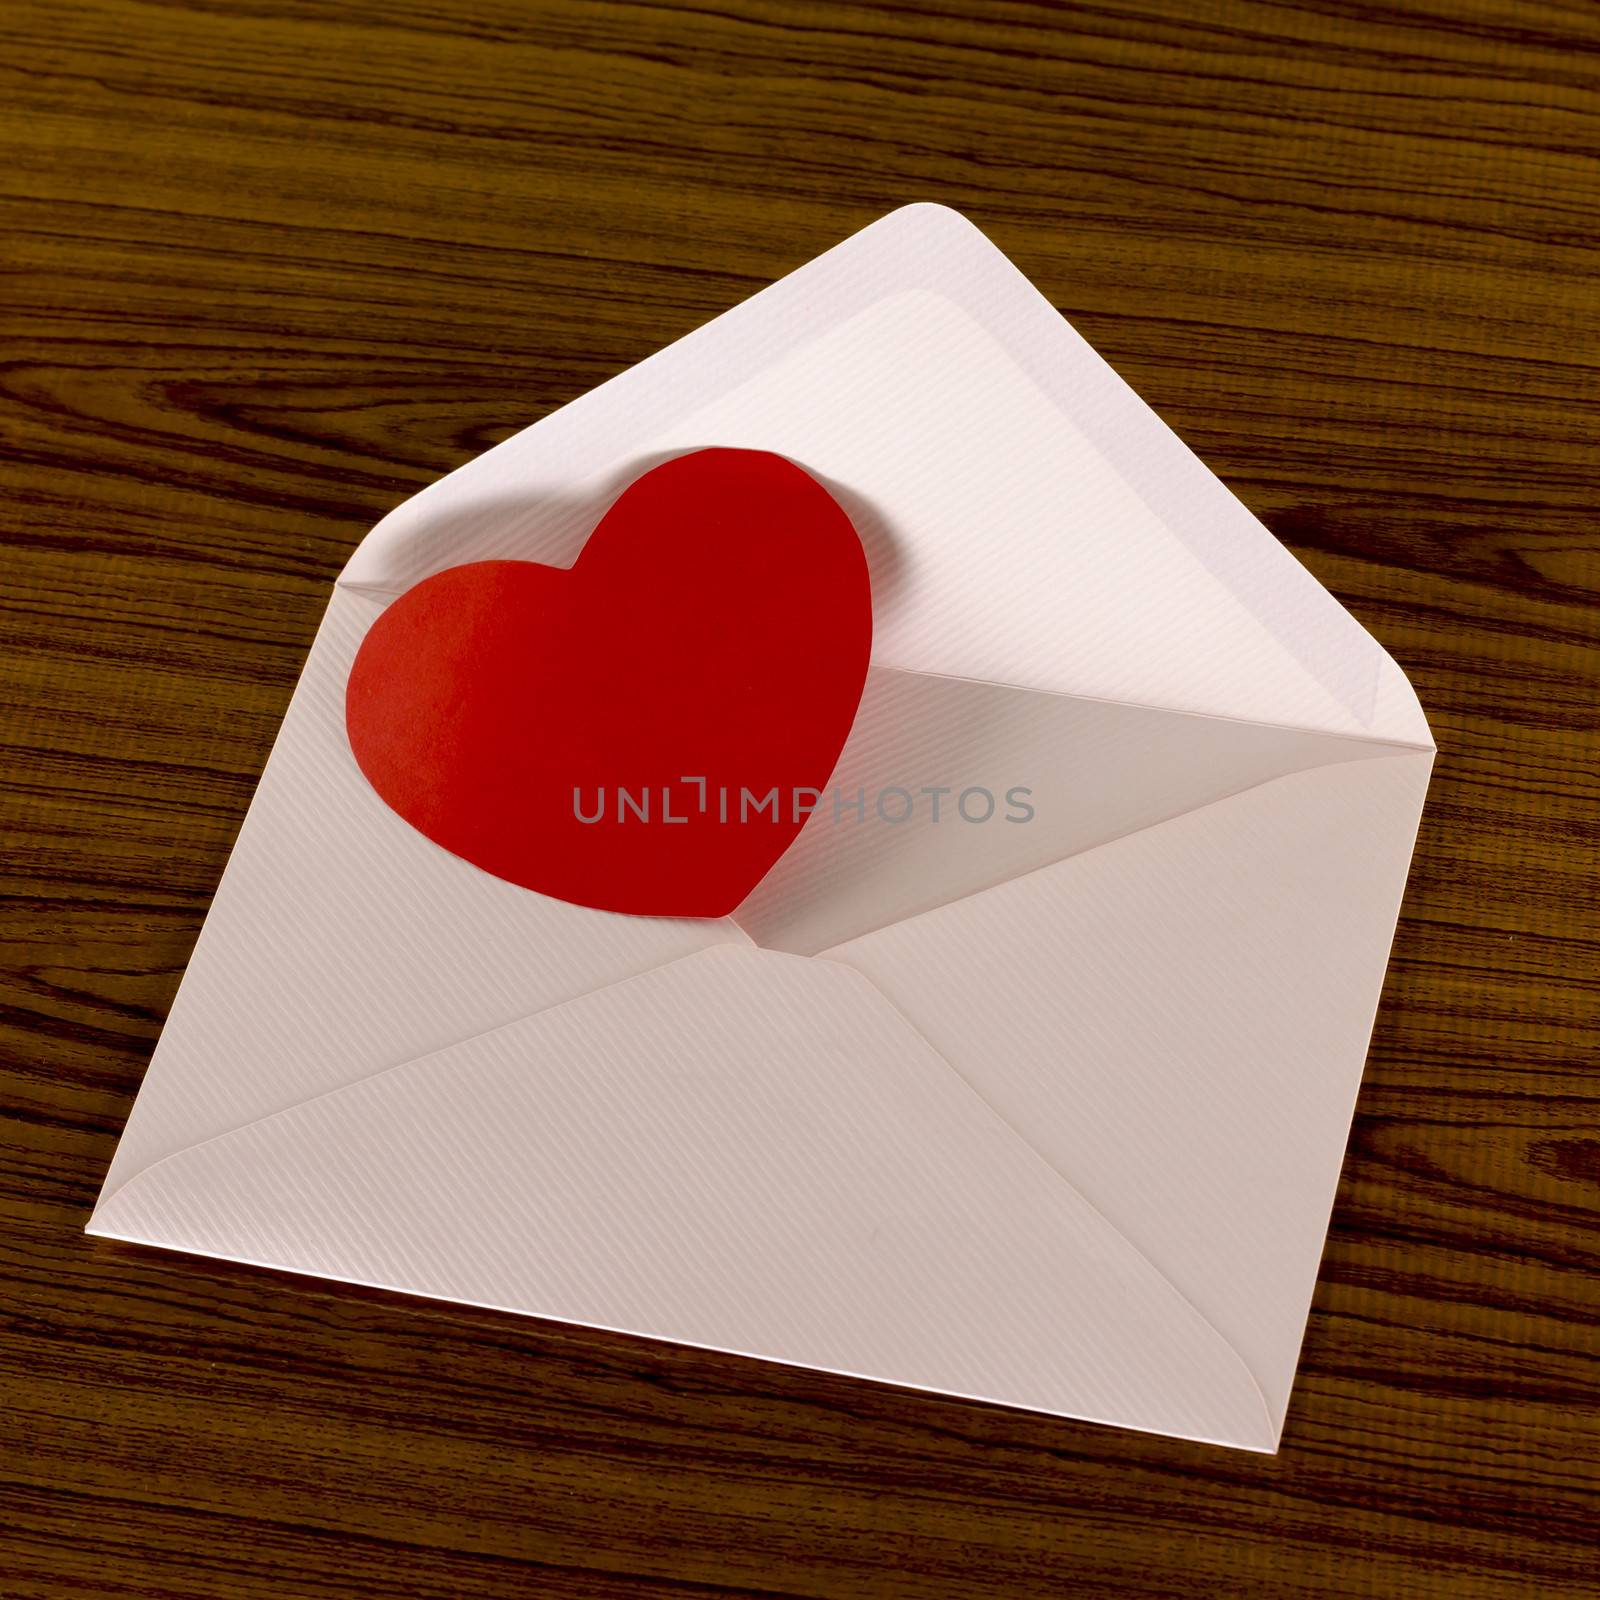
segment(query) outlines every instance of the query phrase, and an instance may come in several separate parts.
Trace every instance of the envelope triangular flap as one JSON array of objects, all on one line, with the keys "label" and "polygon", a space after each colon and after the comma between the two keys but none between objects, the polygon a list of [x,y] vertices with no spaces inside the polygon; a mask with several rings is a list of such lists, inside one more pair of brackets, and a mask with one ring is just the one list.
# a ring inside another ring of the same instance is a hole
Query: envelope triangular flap
[{"label": "envelope triangular flap", "polygon": [[1247,1362],[1281,1425],[1432,761],[1430,752],[1392,751],[1388,756],[1293,773],[824,953],[867,975],[987,1103],[1186,1295]]},{"label": "envelope triangular flap", "polygon": [[653,460],[696,447],[725,444],[781,451],[824,479],[855,517],[873,560],[878,665],[1304,728],[1426,742],[1426,730],[1403,678],[1381,650],[974,227],[943,207],[919,205],[896,211],[720,317],[434,484],[384,519],[350,562],[342,583],[392,595],[443,566],[492,556],[569,564],[610,499]]},{"label": "envelope triangular flap", "polygon": [[254,1263],[643,1334],[800,1365],[1257,1449],[1272,1448],[1272,1431],[1258,1389],[1237,1357],[1186,1301],[987,1108],[860,976],[839,965],[728,946],[703,952],[291,1109],[167,1159],[129,1181],[107,1205],[96,1230]]},{"label": "envelope triangular flap", "polygon": [[359,774],[345,734],[343,708],[349,662],[382,602],[355,591],[335,590],[107,1175],[102,1204],[133,1174],[175,1151],[382,1069],[713,944],[745,937],[731,922],[619,917],[555,901],[494,878],[440,849],[393,813]]}]

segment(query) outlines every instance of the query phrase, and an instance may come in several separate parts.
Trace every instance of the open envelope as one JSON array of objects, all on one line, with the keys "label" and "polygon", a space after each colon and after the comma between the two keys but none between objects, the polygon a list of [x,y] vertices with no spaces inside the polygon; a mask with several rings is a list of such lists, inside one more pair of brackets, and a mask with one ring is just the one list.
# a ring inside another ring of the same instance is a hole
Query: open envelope
[{"label": "open envelope", "polygon": [[[897,211],[698,331],[426,489],[377,525],[340,578],[89,1226],[94,1233],[1257,1450],[1276,1449],[1433,754],[1427,724],[1399,669],[968,222],[938,206]],[[573,906],[500,881],[437,847],[388,809],[357,771],[343,726],[344,681],[365,631],[395,596],[444,567],[494,557],[570,565],[605,507],[650,463],[714,444],[781,452],[820,478],[852,515],[872,565],[876,639],[865,694],[827,799],[747,902],[724,921],[635,918]],[[969,790],[1028,797],[985,818]]]}]

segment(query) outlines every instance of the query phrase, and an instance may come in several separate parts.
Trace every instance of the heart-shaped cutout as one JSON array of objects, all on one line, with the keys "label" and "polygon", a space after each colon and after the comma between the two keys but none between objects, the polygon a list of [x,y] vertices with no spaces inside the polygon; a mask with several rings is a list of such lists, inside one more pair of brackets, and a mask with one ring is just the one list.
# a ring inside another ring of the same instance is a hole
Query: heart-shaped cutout
[{"label": "heart-shaped cutout", "polygon": [[571,903],[632,914],[708,917],[730,914],[782,855],[827,784],[856,714],[871,649],[871,601],[864,550],[845,512],[816,480],[784,458],[762,451],[707,449],[663,463],[635,480],[601,519],[570,571],[522,561],[481,561],[441,571],[394,600],[367,632],[348,678],[345,723],[359,768],[389,806],[435,843],[498,877]]}]

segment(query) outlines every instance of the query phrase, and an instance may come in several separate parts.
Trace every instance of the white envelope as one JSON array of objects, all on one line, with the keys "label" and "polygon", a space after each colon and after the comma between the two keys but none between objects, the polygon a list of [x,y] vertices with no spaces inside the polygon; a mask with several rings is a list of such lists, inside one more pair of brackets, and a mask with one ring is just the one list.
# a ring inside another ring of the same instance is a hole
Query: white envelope
[{"label": "white envelope", "polygon": [[[376,526],[340,578],[88,1228],[98,1234],[1261,1451],[1276,1449],[1432,759],[1428,726],[1400,670],[971,225],[942,207],[898,210],[750,300],[423,491]],[[818,475],[857,521],[872,563],[876,636],[867,692],[828,800],[737,914],[720,922],[633,918],[561,904],[494,878],[437,847],[391,812],[360,776],[343,730],[344,679],[364,632],[392,598],[438,569],[491,556],[569,565],[610,499],[655,460],[713,444],[776,450]],[[952,809],[961,791],[1028,789],[1031,821],[968,821]],[[913,793],[911,821],[883,821],[875,800],[888,787]]]}]

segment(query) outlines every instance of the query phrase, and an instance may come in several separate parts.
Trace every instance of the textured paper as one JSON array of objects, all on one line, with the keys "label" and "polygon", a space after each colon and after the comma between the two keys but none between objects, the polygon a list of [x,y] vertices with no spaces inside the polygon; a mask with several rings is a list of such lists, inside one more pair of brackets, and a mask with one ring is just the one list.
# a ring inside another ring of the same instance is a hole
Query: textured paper
[{"label": "textured paper", "polygon": [[[892,214],[751,300],[432,486],[380,522],[342,575],[90,1224],[93,1232],[1257,1450],[1276,1448],[1433,753],[1427,725],[1399,669],[974,229],[951,211],[919,205]],[[861,531],[873,574],[874,660],[837,785],[1028,787],[1035,816],[1025,825],[818,817],[734,916],[714,922],[622,917],[549,900],[490,877],[432,845],[384,807],[354,768],[340,714],[350,659],[383,608],[421,578],[469,560],[572,562],[612,497],[651,462],[718,444],[778,451],[821,479]]]}]

